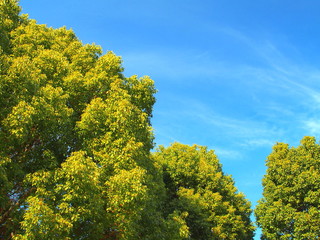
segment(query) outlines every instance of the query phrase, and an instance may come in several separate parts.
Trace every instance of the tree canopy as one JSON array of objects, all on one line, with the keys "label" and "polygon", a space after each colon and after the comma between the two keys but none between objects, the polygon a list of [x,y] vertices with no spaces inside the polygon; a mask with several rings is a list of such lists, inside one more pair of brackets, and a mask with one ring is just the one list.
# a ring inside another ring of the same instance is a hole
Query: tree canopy
[{"label": "tree canopy", "polygon": [[273,148],[273,152],[268,156],[267,163],[267,172],[263,180],[264,191],[263,192],[263,197],[260,201],[255,212],[258,224],[262,229],[264,239],[318,239],[320,235],[320,215],[319,211],[320,205],[320,145],[315,143],[315,137],[304,137],[301,141],[301,145],[295,148],[283,143],[276,144]]},{"label": "tree canopy", "polygon": [[251,207],[242,194],[238,193],[231,178],[223,174],[216,155],[202,147],[189,147],[176,144],[167,149],[163,148],[152,157],[151,151],[154,139],[150,122],[156,92],[153,81],[148,77],[124,77],[121,58],[110,51],[103,55],[100,46],[92,44],[83,44],[72,31],[65,28],[54,29],[40,24],[24,15],[20,15],[20,8],[16,0],[2,0],[0,4],[0,130],[0,239],[7,239],[166,239],[252,239],[253,228],[249,218]]},{"label": "tree canopy", "polygon": [[247,239],[252,239],[254,227],[250,220],[251,211],[249,202],[245,199],[243,194],[238,192],[231,177],[223,173],[221,164],[212,150],[208,151],[206,147],[195,145],[191,146],[175,143],[168,148],[160,147],[158,151],[154,154],[155,159],[161,164],[167,193],[167,212],[177,211],[182,212],[186,217],[186,223],[189,229],[189,239]]}]

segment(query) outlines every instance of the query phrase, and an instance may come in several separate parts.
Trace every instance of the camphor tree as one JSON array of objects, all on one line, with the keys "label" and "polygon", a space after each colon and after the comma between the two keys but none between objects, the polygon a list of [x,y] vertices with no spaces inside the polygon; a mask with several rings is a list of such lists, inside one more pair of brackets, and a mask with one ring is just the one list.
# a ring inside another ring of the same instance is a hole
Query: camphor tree
[{"label": "camphor tree", "polygon": [[314,137],[304,137],[301,141],[301,146],[289,148],[288,144],[278,143],[273,147],[273,151],[268,157],[266,163],[267,167],[267,171],[263,181],[264,190],[263,197],[260,201],[255,211],[258,224],[262,229],[263,239],[320,239],[320,171],[320,145],[317,144]]},{"label": "camphor tree", "polygon": [[221,164],[212,150],[208,151],[206,147],[195,145],[191,146],[175,143],[167,148],[161,147],[154,154],[154,158],[162,166],[165,186],[167,193],[167,208],[168,212],[178,212],[184,215],[189,234],[189,239],[229,239],[248,240],[253,238],[254,227],[250,220],[251,209],[250,204],[245,198],[243,194],[238,192],[231,177],[223,173]]},{"label": "camphor tree", "polygon": [[101,47],[94,45],[82,44],[71,30],[65,28],[53,29],[20,15],[20,8],[15,0],[1,0],[0,5],[0,154],[0,239],[7,239],[182,239],[184,235],[179,233],[180,228],[185,226],[183,216],[173,212],[164,216],[162,210],[165,191],[160,169],[151,159],[150,150],[153,146],[153,137],[150,124],[155,91],[153,81],[148,77],[124,77],[120,58],[111,52],[102,55]]}]

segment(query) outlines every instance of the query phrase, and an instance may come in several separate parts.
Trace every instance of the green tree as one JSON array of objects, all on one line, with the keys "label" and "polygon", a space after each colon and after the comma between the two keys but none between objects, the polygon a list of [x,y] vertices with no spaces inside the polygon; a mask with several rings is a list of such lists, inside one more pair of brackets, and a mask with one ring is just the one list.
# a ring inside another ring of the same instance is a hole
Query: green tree
[{"label": "green tree", "polygon": [[243,194],[238,192],[231,177],[223,173],[221,164],[212,150],[208,151],[206,147],[196,145],[190,146],[177,143],[173,143],[169,148],[161,147],[154,154],[154,158],[161,164],[167,193],[167,213],[176,212],[184,213],[186,223],[189,230],[189,239],[252,239],[254,228],[250,220],[251,211],[249,202],[245,198]]},{"label": "green tree", "polygon": [[100,47],[93,44],[84,46],[71,30],[65,28],[55,29],[40,25],[24,16],[19,15],[20,8],[15,0],[2,0],[0,4],[0,102],[1,106],[0,111],[0,239],[181,239],[184,235],[184,218],[177,212],[165,216],[162,211],[165,192],[161,169],[151,158],[150,150],[153,146],[153,136],[150,124],[155,91],[153,80],[148,77],[125,77],[122,73],[121,58],[110,52],[103,55]]},{"label": "green tree", "polygon": [[186,161],[162,160],[160,152],[153,157],[150,152],[153,147],[153,136],[150,121],[155,100],[154,82],[147,76],[140,78],[136,76],[127,77],[123,76],[122,60],[111,51],[103,55],[100,47],[93,44],[82,44],[72,31],[65,28],[53,29],[19,14],[20,8],[16,0],[0,0],[0,204],[0,239],[51,239],[154,239],[175,240],[195,238],[197,233],[201,239],[250,239],[252,235],[249,204],[240,193],[236,192],[232,179],[222,173],[220,164],[213,153],[201,147],[183,147],[176,154],[186,152],[182,157]]},{"label": "green tree", "polygon": [[258,224],[262,229],[263,239],[318,239],[320,236],[320,214],[319,210],[320,204],[320,145],[317,144],[314,137],[304,137],[301,141],[301,145],[297,147],[293,147],[289,148],[288,144],[282,143],[278,143],[273,147],[273,151],[268,157],[266,163],[267,167],[267,171],[263,181],[263,198],[260,200],[255,212]]}]

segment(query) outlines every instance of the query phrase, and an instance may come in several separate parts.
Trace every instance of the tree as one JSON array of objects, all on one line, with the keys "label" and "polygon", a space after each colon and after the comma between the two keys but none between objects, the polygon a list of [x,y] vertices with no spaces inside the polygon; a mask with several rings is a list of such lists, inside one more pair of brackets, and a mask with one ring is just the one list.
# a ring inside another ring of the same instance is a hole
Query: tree
[{"label": "tree", "polygon": [[184,213],[186,223],[189,230],[189,239],[252,239],[254,228],[250,220],[251,211],[249,202],[245,198],[243,194],[238,192],[231,177],[223,173],[221,164],[212,150],[208,151],[206,147],[196,145],[190,146],[177,143],[173,143],[169,148],[161,147],[154,154],[154,158],[162,165],[165,185],[167,190],[167,211]]},{"label": "tree", "polygon": [[165,217],[162,210],[165,192],[160,169],[150,156],[150,150],[153,146],[153,137],[150,122],[156,92],[153,81],[148,77],[125,77],[122,73],[121,58],[110,52],[103,55],[100,47],[93,44],[84,46],[71,30],[65,28],[55,29],[40,25],[24,16],[19,15],[20,8],[15,0],[3,0],[0,4],[0,102],[1,106],[0,111],[0,239],[182,239],[178,233],[185,221],[177,212]]},{"label": "tree", "polygon": [[263,239],[318,239],[320,236],[320,215],[319,211],[320,203],[320,145],[315,143],[315,137],[304,137],[301,141],[301,145],[295,148],[283,143],[278,143],[273,147],[273,151],[268,157],[266,163],[267,167],[267,171],[263,181],[263,198],[260,200],[255,212],[258,224],[262,229]]},{"label": "tree", "polygon": [[[222,174],[219,163],[213,153],[196,147],[185,158],[188,162],[180,162],[176,169],[183,178],[175,177],[174,162],[168,160],[168,164],[164,164],[159,154],[153,159],[150,151],[155,144],[150,121],[156,93],[153,82],[149,77],[123,76],[122,59],[110,51],[103,55],[100,47],[93,44],[82,44],[73,31],[63,28],[53,29],[19,14],[20,8],[16,0],[1,0],[0,5],[0,217],[0,239],[51,239],[115,239],[119,240],[144,239],[167,239],[178,240],[192,238],[198,233],[202,236],[213,236],[220,239],[249,239],[252,234],[249,204],[241,194],[237,193],[231,178]],[[184,168],[188,169],[193,173],[188,175]],[[189,185],[182,185],[184,180]]]}]

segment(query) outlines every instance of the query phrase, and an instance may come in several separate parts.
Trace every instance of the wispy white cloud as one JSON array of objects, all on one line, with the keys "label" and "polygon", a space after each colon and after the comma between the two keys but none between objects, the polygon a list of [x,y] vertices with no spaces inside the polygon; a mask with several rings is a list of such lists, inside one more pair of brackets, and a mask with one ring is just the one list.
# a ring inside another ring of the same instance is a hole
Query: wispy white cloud
[{"label": "wispy white cloud", "polygon": [[[265,61],[266,65],[245,67],[243,73],[251,76],[254,81],[257,80],[263,87],[267,91],[271,91],[273,97],[280,97],[278,101],[267,100],[265,108],[259,112],[265,115],[272,116],[273,121],[282,120],[275,116],[282,116],[289,122],[290,121],[295,124],[295,129],[305,129],[307,134],[320,135],[320,121],[314,119],[320,119],[319,108],[320,110],[320,89],[319,85],[320,77],[320,73],[317,66],[308,65],[296,58],[299,54],[297,49],[289,43],[284,44],[294,53],[289,56],[284,50],[277,47],[277,44],[265,39],[261,40],[253,39],[242,33],[233,29],[225,28],[223,31],[232,37],[242,42],[256,54],[257,58]],[[274,94],[274,89],[277,89],[278,93]]]},{"label": "wispy white cloud", "polygon": [[172,49],[159,49],[146,52],[128,52],[122,56],[124,60],[126,72],[130,75],[137,72],[141,75],[161,76],[162,80],[164,79],[177,82],[188,81],[194,81],[196,78],[198,82],[204,77],[208,78],[208,77],[212,78],[223,75],[227,71],[228,67],[221,62],[213,59],[208,60],[208,53],[201,51],[191,51],[183,52]]},{"label": "wispy white cloud", "polygon": [[214,150],[216,154],[219,159],[229,159],[233,161],[242,161],[244,158],[243,154],[239,151],[234,150],[226,148],[219,147],[215,146],[209,146],[209,148],[214,149]]},{"label": "wispy white cloud", "polygon": [[[272,127],[263,122],[259,122],[255,120],[245,119],[237,119],[233,117],[223,116],[215,112],[210,108],[203,105],[199,107],[200,103],[197,103],[198,107],[193,109],[193,111],[189,111],[188,114],[191,117],[196,118],[211,126],[211,128],[220,130],[224,133],[226,137],[230,139],[230,141],[236,141],[239,145],[246,146],[272,146],[273,141],[271,140],[273,139],[281,134],[281,130],[277,129],[276,127]],[[238,140],[241,139],[241,141]]]},{"label": "wispy white cloud", "polygon": [[265,135],[263,139],[263,137],[259,138],[255,138],[246,140],[242,145],[247,146],[253,147],[251,146],[260,147],[270,147],[270,148],[276,143],[274,139],[274,136],[271,136],[267,137]]},{"label": "wispy white cloud", "polygon": [[[182,53],[179,49],[160,49],[147,52],[131,52],[123,56],[128,69],[134,69],[134,71],[160,78],[155,80],[169,86],[175,84],[174,86],[189,84],[201,84],[206,88],[215,88],[216,84],[222,81],[240,94],[234,101],[242,101],[244,105],[238,104],[242,109],[249,108],[254,116],[248,115],[240,116],[234,113],[232,109],[222,112],[213,105],[206,102],[209,97],[213,98],[216,96],[193,96],[192,90],[186,95],[177,93],[173,88],[170,99],[158,99],[158,101],[173,101],[174,105],[161,110],[164,114],[155,126],[157,134],[169,139],[181,141],[185,139],[185,132],[193,132],[189,134],[199,134],[199,140],[203,134],[199,133],[198,126],[204,124],[213,138],[220,138],[224,143],[228,141],[243,147],[265,147],[270,148],[275,142],[292,137],[303,135],[303,130],[307,134],[315,135],[320,132],[320,123],[314,119],[320,119],[320,114],[315,113],[320,109],[320,88],[318,83],[320,79],[320,72],[316,67],[300,64],[299,61],[289,56],[273,42],[265,39],[259,40],[230,28],[225,28],[222,32],[242,43],[259,60],[259,64],[239,63],[235,62],[229,63],[226,59],[216,58],[210,54],[210,50],[202,51],[190,50]],[[219,155],[232,158],[240,155],[229,149],[220,146]],[[162,120],[167,117],[172,119],[172,124]],[[184,123],[187,119],[193,123],[192,130],[189,123]],[[160,113],[157,108],[155,114]],[[245,97],[248,101],[240,98]]]},{"label": "wispy white cloud", "polygon": [[304,126],[308,134],[314,135],[316,136],[320,136],[320,120],[318,119],[309,119],[304,122],[305,124],[305,126]]}]

